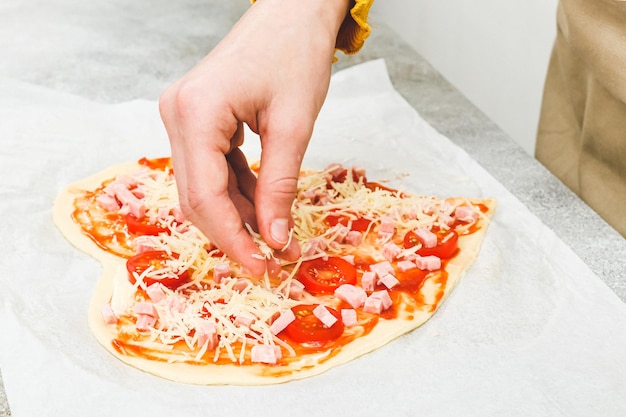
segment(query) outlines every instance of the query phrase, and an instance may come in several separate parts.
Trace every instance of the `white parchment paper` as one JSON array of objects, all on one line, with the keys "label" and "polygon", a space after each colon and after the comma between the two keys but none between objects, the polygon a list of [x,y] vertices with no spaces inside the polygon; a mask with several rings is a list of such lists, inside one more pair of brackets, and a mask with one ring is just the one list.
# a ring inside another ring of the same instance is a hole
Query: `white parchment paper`
[{"label": "white parchment paper", "polygon": [[[498,198],[499,206],[477,261],[435,316],[422,327],[379,350],[316,377],[280,385],[260,387],[201,387],[169,382],[130,368],[106,353],[92,337],[85,318],[93,286],[102,269],[97,262],[70,246],[52,224],[51,205],[61,187],[113,164],[170,154],[155,102],[137,101],[116,105],[103,105],[9,80],[0,80],[0,237],[2,253],[0,275],[0,365],[13,416],[179,416],[186,415],[307,416],[531,416],[626,416],[626,306],[544,225],[463,151],[431,128],[392,88],[383,61],[373,61],[335,74],[304,165],[320,169],[332,161],[365,166],[371,179],[391,179],[393,185],[418,193]],[[258,157],[258,140],[250,135],[244,147],[252,158]]]}]

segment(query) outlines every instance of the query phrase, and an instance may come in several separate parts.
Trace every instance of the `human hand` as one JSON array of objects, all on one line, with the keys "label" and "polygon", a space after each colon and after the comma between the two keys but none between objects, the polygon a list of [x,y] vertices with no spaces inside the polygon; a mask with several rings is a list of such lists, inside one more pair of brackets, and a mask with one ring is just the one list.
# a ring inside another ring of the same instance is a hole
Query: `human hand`
[{"label": "human hand", "polygon": [[[166,90],[160,100],[160,112],[171,143],[173,163],[183,212],[214,244],[256,276],[261,276],[267,268],[273,275],[277,270],[277,263],[258,258],[260,251],[244,227],[244,222],[258,230],[265,242],[283,257],[292,260],[299,256],[300,250],[297,241],[288,242],[289,231],[293,226],[291,207],[295,196],[299,169],[317,117],[327,93],[337,32],[348,9],[348,0],[325,2],[314,0],[259,0],[245,14],[222,41],[192,70]],[[258,179],[253,175],[239,147],[243,142],[243,123],[260,136],[262,151]]]}]

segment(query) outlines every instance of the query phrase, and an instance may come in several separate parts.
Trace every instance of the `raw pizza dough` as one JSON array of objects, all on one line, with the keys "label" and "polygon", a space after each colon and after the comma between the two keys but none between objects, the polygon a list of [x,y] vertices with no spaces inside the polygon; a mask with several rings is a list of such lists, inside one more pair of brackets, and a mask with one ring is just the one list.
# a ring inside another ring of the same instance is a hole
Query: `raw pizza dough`
[{"label": "raw pizza dough", "polygon": [[[127,163],[110,168],[70,185],[59,194],[54,206],[54,223],[74,246],[98,260],[103,265],[103,271],[96,284],[88,313],[89,325],[97,340],[114,356],[131,366],[166,379],[186,383],[206,385],[259,385],[280,383],[313,376],[375,350],[383,346],[396,338],[417,328],[427,321],[450,293],[475,260],[487,230],[488,222],[496,207],[496,201],[491,199],[458,199],[484,205],[486,209],[484,215],[478,220],[481,224],[476,232],[459,238],[459,253],[445,265],[448,276],[442,293],[434,308],[427,311],[414,311],[409,319],[401,318],[386,320],[381,318],[371,332],[357,338],[330,355],[326,352],[305,356],[284,366],[277,365],[253,364],[242,365],[231,363],[208,364],[170,363],[166,360],[151,360],[138,356],[122,354],[111,343],[119,335],[115,326],[108,325],[102,320],[101,307],[110,302],[115,286],[128,285],[128,275],[125,265],[126,259],[112,254],[100,247],[82,231],[80,225],[72,219],[75,199],[84,194],[85,190],[95,190],[104,182],[122,175],[131,175],[142,168],[136,163]],[[434,299],[438,290],[437,284],[431,279],[426,279],[420,291],[425,299]]]}]

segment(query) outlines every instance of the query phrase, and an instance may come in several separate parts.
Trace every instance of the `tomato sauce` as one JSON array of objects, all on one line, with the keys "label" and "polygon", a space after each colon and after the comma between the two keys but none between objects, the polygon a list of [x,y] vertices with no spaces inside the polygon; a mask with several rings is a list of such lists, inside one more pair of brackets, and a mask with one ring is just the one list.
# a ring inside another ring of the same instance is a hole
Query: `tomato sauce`
[{"label": "tomato sauce", "polygon": [[[283,334],[279,334],[280,338],[290,345],[295,351],[295,356],[289,356],[283,348],[284,356],[276,366],[267,366],[267,373],[276,376],[281,376],[280,367],[300,360],[302,356],[324,352],[321,362],[328,360],[340,352],[342,348],[358,338],[370,333],[381,320],[412,320],[416,311],[434,312],[442,299],[447,285],[448,274],[444,271],[449,260],[442,260],[441,270],[431,272],[414,269],[401,271],[396,268],[396,277],[400,283],[388,291],[394,304],[379,315],[369,314],[358,310],[358,326],[347,328],[338,339],[316,344],[304,344],[291,340]],[[99,206],[96,199],[110,181],[107,181],[94,191],[87,191],[75,201],[72,217],[80,226],[83,232],[101,248],[108,252],[122,257],[129,258],[134,255],[124,215],[108,212]],[[141,346],[142,334],[124,332],[124,328],[135,320],[125,316],[118,323],[118,336],[111,341],[112,346],[119,354],[159,361],[167,361],[167,355],[173,351],[188,355],[190,359],[183,360],[187,364],[200,365],[212,364],[259,365],[250,361],[250,345],[247,345],[244,364],[240,364],[238,360],[242,345],[240,341],[232,344],[233,351],[237,361],[233,362],[223,347],[216,361],[214,350],[207,351],[199,360],[194,359],[197,353],[190,349],[185,342],[180,341],[175,344],[173,350],[161,350],[150,347]],[[138,163],[151,169],[160,170],[171,169],[171,158],[150,159],[142,158]],[[354,259],[357,272],[357,284],[361,285],[361,276],[375,261],[357,254]],[[421,290],[426,279],[432,280],[437,284],[435,294],[429,294],[429,301],[425,300]],[[366,186],[371,189],[381,189],[396,193],[399,191],[374,182],[366,182]],[[490,209],[482,204],[477,204],[478,209],[485,214]],[[480,226],[473,225],[464,234],[469,234],[478,230]],[[374,291],[387,289],[383,284],[378,284]],[[257,173],[259,168],[257,164],[251,168]],[[344,302],[340,307],[349,307]],[[293,371],[284,371],[287,375]]]}]

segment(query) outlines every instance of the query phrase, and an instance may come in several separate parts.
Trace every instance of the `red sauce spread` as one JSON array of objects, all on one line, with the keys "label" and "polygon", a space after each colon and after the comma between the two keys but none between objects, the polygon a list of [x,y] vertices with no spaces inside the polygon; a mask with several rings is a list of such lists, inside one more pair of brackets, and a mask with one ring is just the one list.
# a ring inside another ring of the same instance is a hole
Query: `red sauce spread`
[{"label": "red sauce spread", "polygon": [[[441,269],[431,272],[414,268],[402,272],[397,266],[397,261],[392,262],[398,284],[390,289],[379,283],[374,290],[387,290],[394,304],[380,314],[369,314],[358,309],[358,326],[346,329],[340,338],[322,343],[309,344],[296,342],[281,334],[280,338],[288,343],[296,351],[296,356],[283,355],[277,366],[287,365],[304,355],[322,352],[327,352],[323,360],[327,360],[335,355],[346,345],[358,338],[370,333],[381,320],[411,320],[418,311],[433,312],[444,295],[448,278],[446,266],[451,259],[441,259]],[[94,190],[86,191],[75,200],[72,217],[80,226],[84,234],[90,237],[101,249],[125,258],[132,258],[135,254],[132,243],[134,236],[129,233],[124,215],[106,210],[98,204],[97,199],[114,179],[109,179]],[[117,325],[119,335],[111,341],[112,345],[119,354],[146,358],[157,361],[168,361],[168,351],[141,345],[143,335],[137,332],[129,333],[123,330],[134,324],[135,317],[126,316],[121,318]],[[193,364],[234,364],[225,351],[215,360],[215,350],[209,350],[200,359],[188,359],[184,361]],[[361,284],[362,275],[373,264],[379,262],[355,252],[354,262],[357,272],[357,285]],[[146,159],[142,158],[137,164],[156,170],[171,169],[171,158]],[[424,300],[421,290],[423,284],[428,278],[437,284],[436,294],[431,294],[429,301]],[[188,347],[185,342],[179,341],[174,346],[173,352],[187,352],[189,358],[194,358],[197,353]],[[397,193],[397,190],[372,182],[365,182],[364,185],[371,190],[380,189]],[[481,228],[480,222],[467,229],[466,234],[474,233]],[[482,203],[476,206],[483,213],[487,213],[490,209]],[[242,348],[241,342],[236,342],[231,345],[236,353]],[[397,245],[402,245],[403,236],[394,236],[393,240]],[[258,365],[250,362],[249,348],[243,365]],[[338,302],[338,308],[351,308],[346,302]],[[140,291],[137,296],[148,298],[144,292]],[[363,226],[363,231],[369,227],[370,219]],[[451,227],[459,226],[458,219]],[[258,164],[251,168],[258,172]],[[271,375],[277,375],[276,366]],[[342,219],[333,219],[335,224]]]}]

